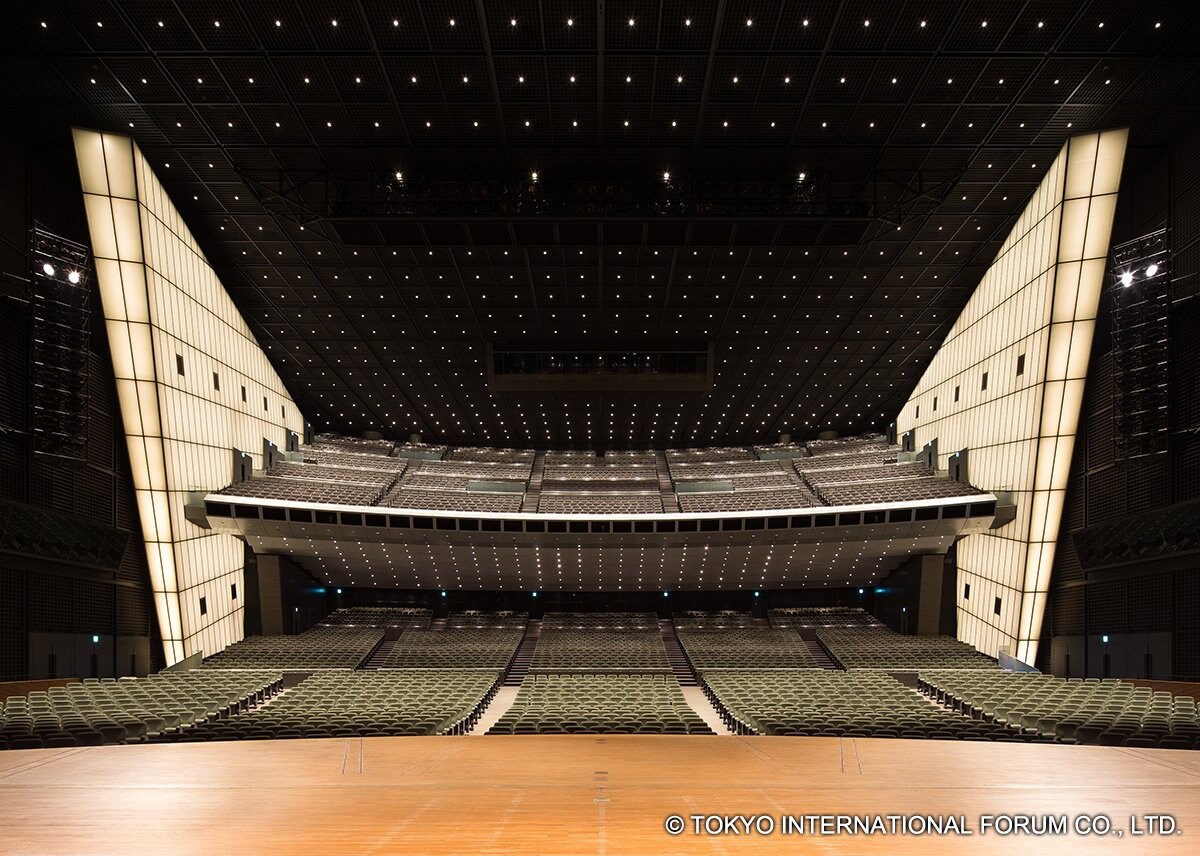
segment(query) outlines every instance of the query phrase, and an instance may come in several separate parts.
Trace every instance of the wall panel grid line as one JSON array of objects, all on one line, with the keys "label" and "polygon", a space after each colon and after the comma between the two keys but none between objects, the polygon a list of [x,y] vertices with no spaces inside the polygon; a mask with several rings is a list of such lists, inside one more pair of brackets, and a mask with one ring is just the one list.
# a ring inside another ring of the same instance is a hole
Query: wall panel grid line
[{"label": "wall panel grid line", "polygon": [[[264,438],[284,448],[288,431],[303,433],[303,417],[191,235],[142,153],[128,136],[75,129],[74,140],[100,290],[157,615],[168,666],[201,648],[210,654],[241,638],[241,604],[232,600],[231,581],[243,591],[244,545],[232,536],[211,533],[188,522],[181,511],[188,492],[220,489],[231,480],[233,448],[248,451],[260,467]],[[275,403],[261,414],[252,404],[261,397]],[[217,391],[210,382],[214,372],[230,379]],[[243,404],[236,392],[239,385],[247,387],[249,403]],[[200,596],[206,597],[207,614],[200,616]],[[176,369],[181,356],[184,372]]]},{"label": "wall panel grid line", "polygon": [[[1063,146],[898,417],[897,432],[915,431],[918,446],[937,438],[940,469],[952,453],[969,447],[972,482],[983,489],[1012,491],[1017,505],[1016,519],[997,531],[967,536],[957,548],[961,579],[971,581],[983,604],[970,605],[959,595],[959,637],[995,657],[1000,646],[1010,646],[1018,657],[1031,664],[1036,656],[1071,463],[1128,131],[1121,129],[1072,138]],[[991,611],[994,596],[1001,596],[1001,615]],[[961,388],[960,402],[953,402],[954,387]],[[936,395],[942,412],[931,409]]]}]

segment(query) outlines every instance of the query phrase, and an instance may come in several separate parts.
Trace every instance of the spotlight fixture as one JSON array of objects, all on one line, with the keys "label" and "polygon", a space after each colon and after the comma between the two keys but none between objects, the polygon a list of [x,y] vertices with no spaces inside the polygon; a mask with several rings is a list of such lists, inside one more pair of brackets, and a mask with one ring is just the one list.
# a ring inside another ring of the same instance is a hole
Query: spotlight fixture
[{"label": "spotlight fixture", "polygon": [[664,171],[662,175],[664,182],[669,182],[670,180],[670,172],[668,171]]},{"label": "spotlight fixture", "polygon": [[72,284],[78,284],[80,280],[80,274],[76,271],[70,271],[68,274],[68,281]]},{"label": "spotlight fixture", "polygon": [[1154,262],[1147,267],[1145,272],[1148,277],[1152,277],[1156,275],[1158,271],[1158,266]]},{"label": "spotlight fixture", "polygon": [[536,183],[539,179],[538,171],[531,171],[531,181]]},{"label": "spotlight fixture", "polygon": [[1120,280],[1123,286],[1127,287],[1131,286],[1133,280],[1133,276],[1131,272],[1126,272],[1121,275]]},{"label": "spotlight fixture", "polygon": [[43,273],[47,276],[54,276],[56,272],[55,268],[49,263],[44,263],[42,267]]}]

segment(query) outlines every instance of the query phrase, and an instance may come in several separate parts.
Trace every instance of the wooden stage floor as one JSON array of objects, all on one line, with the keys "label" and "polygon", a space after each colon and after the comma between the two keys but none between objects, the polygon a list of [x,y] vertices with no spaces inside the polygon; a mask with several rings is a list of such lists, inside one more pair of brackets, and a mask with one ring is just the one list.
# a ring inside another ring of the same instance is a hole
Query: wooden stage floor
[{"label": "wooden stage floor", "polygon": [[[38,854],[336,854],[471,854],[856,853],[1057,853],[1200,853],[1200,752],[1065,746],[835,738],[544,735],[525,736],[334,739],[177,744],[0,752],[0,852]],[[817,834],[784,828],[783,816],[826,815],[893,815],[961,815],[973,835]],[[981,832],[985,816],[1063,816],[1071,829],[1082,816],[1111,818],[1109,835],[1003,835]],[[729,832],[695,834],[693,816],[769,816],[750,834]],[[1129,816],[1173,815],[1178,833],[1135,837]],[[664,828],[670,814],[684,818],[685,831],[673,837]]]}]

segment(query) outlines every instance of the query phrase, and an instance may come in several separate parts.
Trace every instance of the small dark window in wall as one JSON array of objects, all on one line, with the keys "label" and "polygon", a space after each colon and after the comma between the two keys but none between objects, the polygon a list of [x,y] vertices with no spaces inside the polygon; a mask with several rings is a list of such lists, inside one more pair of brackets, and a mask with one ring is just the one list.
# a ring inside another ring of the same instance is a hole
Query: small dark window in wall
[{"label": "small dark window in wall", "polygon": [[268,404],[267,397],[264,396],[263,401],[264,407],[264,411],[268,411]]},{"label": "small dark window in wall", "polygon": [[956,385],[954,395],[954,401],[956,404],[959,400],[960,394],[960,387]]},{"label": "small dark window in wall", "polygon": [[964,600],[969,600],[970,596],[970,583],[964,583]]},{"label": "small dark window in wall", "polygon": [[286,414],[285,407],[281,405],[281,419],[286,419]]},{"label": "small dark window in wall", "polygon": [[920,409],[919,405],[916,407],[915,418],[919,418],[920,414]]},{"label": "small dark window in wall", "polygon": [[938,397],[935,396],[933,400],[933,411],[935,412],[937,411]]},{"label": "small dark window in wall", "polygon": [[986,391],[988,384],[988,372],[984,371],[982,375],[982,379],[981,390]]},{"label": "small dark window in wall", "polygon": [[184,361],[182,355],[176,353],[176,360],[177,374],[181,376],[185,375],[184,365]]},{"label": "small dark window in wall", "polygon": [[246,388],[243,384],[241,387],[241,400],[246,403],[247,400],[247,393]]},{"label": "small dark window in wall", "polygon": [[199,600],[200,613],[202,616],[207,614],[207,604],[206,597],[201,596]]},{"label": "small dark window in wall", "polygon": [[1001,614],[1001,597],[997,596],[994,601],[994,614],[998,616]]},{"label": "small dark window in wall", "polygon": [[231,597],[233,600],[237,600],[237,586],[234,582],[231,586]]},{"label": "small dark window in wall", "polygon": [[213,384],[214,390],[219,391],[220,389],[220,384],[219,375],[217,372],[213,372]]},{"label": "small dark window in wall", "polygon": [[1025,367],[1025,354],[1020,354],[1017,359],[1016,375],[1023,375]]}]

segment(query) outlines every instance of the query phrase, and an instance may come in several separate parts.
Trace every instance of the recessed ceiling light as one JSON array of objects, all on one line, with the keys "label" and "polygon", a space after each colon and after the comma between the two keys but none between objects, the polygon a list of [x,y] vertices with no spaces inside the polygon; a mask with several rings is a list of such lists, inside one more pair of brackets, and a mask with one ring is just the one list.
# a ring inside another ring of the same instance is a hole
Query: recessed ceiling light
[{"label": "recessed ceiling light", "polygon": [[456,21],[454,18],[450,18],[449,21],[449,26],[453,27],[456,26]]},{"label": "recessed ceiling light", "polygon": [[919,25],[921,28],[925,28],[927,24],[927,22],[923,20],[921,20]]},{"label": "recessed ceiling light", "polygon": [[510,18],[510,24],[512,27],[516,27],[518,23],[516,18],[512,18],[511,20]]},{"label": "recessed ceiling light", "polygon": [[753,23],[753,21],[751,18],[747,18],[745,23],[746,27],[751,27]]},{"label": "recessed ceiling light", "polygon": [[573,26],[574,22],[572,18],[568,18],[566,22],[567,26],[569,27]]}]

